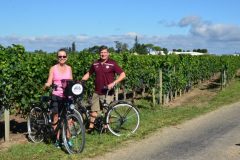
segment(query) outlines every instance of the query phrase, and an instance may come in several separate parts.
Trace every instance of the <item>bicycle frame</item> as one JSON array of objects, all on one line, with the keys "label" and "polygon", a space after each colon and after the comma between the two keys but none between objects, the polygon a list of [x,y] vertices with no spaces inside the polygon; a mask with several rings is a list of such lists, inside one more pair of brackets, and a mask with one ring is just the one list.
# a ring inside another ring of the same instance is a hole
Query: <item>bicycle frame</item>
[{"label": "bicycle frame", "polygon": [[[106,125],[106,114],[109,109],[111,109],[112,104],[116,104],[114,103],[119,101],[113,101],[108,104],[107,101],[107,97],[109,93],[110,90],[107,89],[103,101],[100,101],[100,106],[107,111],[106,112],[106,113],[101,114],[100,112],[99,115],[95,120],[95,129],[96,129],[101,132],[103,125]],[[74,100],[78,107],[77,108],[77,109],[80,113],[85,115],[86,117],[82,116],[85,118],[83,120],[86,128],[88,128],[88,126],[90,122],[91,104],[89,104],[86,106],[85,107],[82,103],[82,98],[80,99],[76,99]],[[121,102],[120,100],[119,102]]]}]

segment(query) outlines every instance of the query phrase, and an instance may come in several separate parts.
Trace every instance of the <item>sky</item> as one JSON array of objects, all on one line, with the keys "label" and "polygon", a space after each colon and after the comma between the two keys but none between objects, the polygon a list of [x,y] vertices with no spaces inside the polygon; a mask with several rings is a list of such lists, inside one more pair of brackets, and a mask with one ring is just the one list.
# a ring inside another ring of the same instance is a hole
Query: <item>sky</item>
[{"label": "sky", "polygon": [[239,10],[240,0],[117,0],[20,0],[0,0],[0,44],[6,47],[15,44],[20,44],[24,46],[27,51],[41,50],[49,52],[57,51],[59,48],[68,47],[75,41],[77,51],[97,45],[106,45],[110,47],[115,47],[115,40],[127,44],[131,49],[135,41],[137,35],[139,43],[150,43],[169,50],[176,49],[190,50],[197,49],[208,49],[209,53],[220,54],[225,54],[240,53],[240,14]]}]

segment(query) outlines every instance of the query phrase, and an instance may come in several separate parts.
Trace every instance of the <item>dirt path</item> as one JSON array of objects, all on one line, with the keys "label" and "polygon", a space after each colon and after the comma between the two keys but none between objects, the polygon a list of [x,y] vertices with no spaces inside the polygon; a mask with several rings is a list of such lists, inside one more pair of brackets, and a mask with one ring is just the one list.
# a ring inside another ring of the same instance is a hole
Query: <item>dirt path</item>
[{"label": "dirt path", "polygon": [[188,121],[182,124],[161,129],[142,140],[136,142],[132,142],[127,145],[122,146],[120,149],[115,150],[111,153],[109,152],[102,156],[98,156],[94,158],[87,158],[83,160],[121,160],[125,159],[132,160],[140,160],[138,159],[147,160],[205,160],[228,160],[240,160],[240,145],[239,147],[240,139],[239,135],[240,129],[240,121],[239,117],[240,111],[240,102],[234,104],[226,106],[214,111],[198,117],[190,121]]}]

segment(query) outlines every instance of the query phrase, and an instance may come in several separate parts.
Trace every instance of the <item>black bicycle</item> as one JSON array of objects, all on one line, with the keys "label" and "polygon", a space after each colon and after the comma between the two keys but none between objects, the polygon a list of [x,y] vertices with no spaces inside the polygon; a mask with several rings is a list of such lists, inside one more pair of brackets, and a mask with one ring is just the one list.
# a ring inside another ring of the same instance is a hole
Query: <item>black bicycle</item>
[{"label": "black bicycle", "polygon": [[[104,100],[99,103],[106,112],[103,112],[97,116],[94,122],[94,129],[96,130],[100,133],[102,133],[108,130],[113,134],[117,136],[128,135],[135,133],[139,126],[140,120],[139,112],[137,108],[130,103],[122,100],[114,101],[108,104],[106,98],[109,93],[110,90],[107,90],[106,93]],[[86,128],[88,128],[90,121],[91,104],[83,104],[82,99],[80,98],[75,102],[77,107],[77,108],[82,115],[84,123]]]},{"label": "black bicycle", "polygon": [[[40,103],[32,103],[32,108],[29,114],[27,123],[28,131],[28,136],[31,141],[36,143],[44,141],[55,141],[57,134],[60,134],[61,139],[61,144],[63,144],[66,150],[69,154],[73,154],[82,152],[84,148],[85,142],[85,128],[83,124],[81,115],[75,108],[73,101],[74,98],[82,96],[83,90],[82,84],[74,81],[66,80],[62,80],[63,87],[65,96],[59,103],[62,109],[59,113],[58,121],[54,124],[53,121],[53,115],[49,108],[50,108],[50,103],[52,99],[52,96],[42,96]],[[55,131],[52,125],[56,125]],[[56,88],[57,86],[52,87]]]}]

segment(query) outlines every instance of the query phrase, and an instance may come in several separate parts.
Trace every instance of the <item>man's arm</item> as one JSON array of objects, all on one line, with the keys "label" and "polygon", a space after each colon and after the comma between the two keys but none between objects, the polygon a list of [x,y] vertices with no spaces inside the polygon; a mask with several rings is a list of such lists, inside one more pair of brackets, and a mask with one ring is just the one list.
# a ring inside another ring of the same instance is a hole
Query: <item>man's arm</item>
[{"label": "man's arm", "polygon": [[122,72],[119,76],[114,82],[109,84],[108,87],[108,89],[112,89],[112,88],[123,80],[126,76],[125,72]]},{"label": "man's arm", "polygon": [[90,75],[90,73],[88,71],[82,78],[82,80],[87,81],[89,79]]},{"label": "man's arm", "polygon": [[115,85],[122,81],[126,76],[125,72],[122,72],[119,76],[113,83],[115,83]]}]

